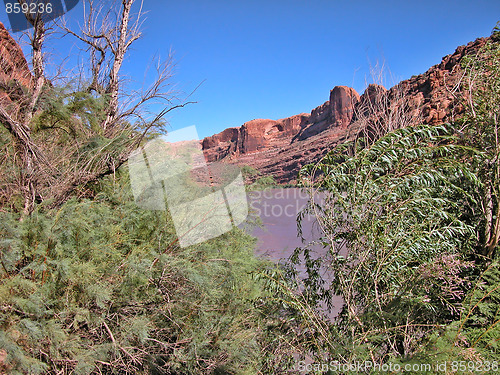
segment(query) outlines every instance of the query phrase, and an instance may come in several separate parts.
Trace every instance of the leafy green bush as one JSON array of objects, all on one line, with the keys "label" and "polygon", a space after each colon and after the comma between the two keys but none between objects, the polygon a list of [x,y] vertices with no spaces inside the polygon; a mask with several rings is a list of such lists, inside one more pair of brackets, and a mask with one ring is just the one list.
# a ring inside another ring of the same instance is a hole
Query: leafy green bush
[{"label": "leafy green bush", "polygon": [[227,373],[255,373],[260,361],[260,314],[251,302],[262,295],[260,284],[251,276],[266,265],[253,256],[254,239],[237,228],[211,241],[184,249],[178,248],[171,219],[163,212],[149,211],[138,208],[130,197],[129,188],[121,178],[114,183],[101,181],[101,191],[94,200],[70,200],[57,210],[49,210],[42,207],[21,222],[10,213],[1,212],[1,266],[0,304],[2,311],[0,322],[0,345],[7,353],[4,363],[12,374],[101,373]]},{"label": "leafy green bush", "polygon": [[[465,76],[462,89],[467,110],[463,118],[454,123],[437,126],[422,125],[393,131],[368,146],[362,140],[337,147],[317,164],[304,167],[299,177],[302,185],[311,191],[310,202],[299,218],[299,228],[307,215],[315,216],[320,233],[313,242],[298,249],[291,259],[292,266],[302,257],[306,260],[308,279],[304,280],[301,296],[310,307],[335,295],[341,296],[344,302],[342,311],[332,324],[316,325],[313,335],[326,338],[313,344],[309,341],[309,351],[318,360],[340,360],[345,363],[368,360],[380,363],[428,363],[433,361],[498,361],[498,287],[498,245],[500,237],[499,159],[500,49],[495,28],[493,37],[478,54],[462,60]],[[281,292],[281,300],[291,306],[297,297],[286,292],[286,283],[273,283]],[[318,322],[317,317],[299,312],[294,317],[304,325]],[[327,255],[318,259],[312,257],[312,245],[327,248]],[[319,273],[322,266],[331,271],[332,281],[327,284]]]},{"label": "leafy green bush", "polygon": [[[462,258],[470,251],[475,229],[462,219],[462,208],[473,204],[471,196],[461,188],[466,183],[470,185],[480,184],[475,175],[457,159],[457,155],[475,155],[473,150],[454,144],[453,129],[445,126],[419,126],[395,131],[378,140],[370,148],[357,148],[353,157],[346,156],[345,152],[350,145],[344,145],[330,152],[319,164],[306,167],[301,171],[301,179],[305,182],[315,180],[314,188],[322,191],[322,202],[313,196],[300,219],[307,214],[314,214],[322,234],[316,242],[329,250],[328,255],[319,260],[333,273],[331,285],[320,285],[316,282],[308,283],[311,296],[328,293],[341,296],[346,303],[337,322],[344,338],[350,338],[353,350],[365,352],[362,356],[380,361],[386,356],[409,355],[417,349],[420,341],[430,327],[451,322],[467,287],[467,280],[463,278],[463,272],[470,266]],[[317,264],[310,262],[309,271],[311,277],[317,274]],[[309,251],[305,248],[297,251],[307,257]]]},{"label": "leafy green bush", "polygon": [[264,176],[266,177],[261,177],[256,180],[255,182],[248,186],[248,190],[263,190],[269,188],[275,187],[277,186],[277,182],[275,180],[273,176]]},{"label": "leafy green bush", "polygon": [[[434,330],[426,339],[425,345],[414,356],[406,358],[393,358],[391,362],[400,364],[437,363],[448,363],[448,370],[452,370],[451,364],[455,362],[455,368],[460,365],[470,371],[455,371],[455,373],[469,373],[480,372],[478,365],[485,373],[496,373],[500,368],[500,350],[499,345],[500,329],[499,325],[500,321],[500,268],[498,262],[493,262],[477,279],[464,300],[460,318],[444,327]],[[430,371],[425,373],[431,374],[436,372]]]}]

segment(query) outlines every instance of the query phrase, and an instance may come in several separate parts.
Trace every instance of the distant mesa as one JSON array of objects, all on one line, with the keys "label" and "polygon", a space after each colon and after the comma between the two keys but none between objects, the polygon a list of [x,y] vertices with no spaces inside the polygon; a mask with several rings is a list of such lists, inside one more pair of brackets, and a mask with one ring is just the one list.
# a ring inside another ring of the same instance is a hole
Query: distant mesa
[{"label": "distant mesa", "polygon": [[410,125],[418,123],[437,124],[453,120],[460,117],[464,111],[461,101],[450,92],[450,88],[459,82],[461,71],[460,62],[464,56],[476,53],[486,42],[489,38],[480,38],[464,46],[458,47],[454,53],[443,57],[441,63],[432,67],[426,72],[402,82],[388,90],[380,85],[370,84],[361,96],[352,88],[345,86],[336,86],[330,92],[329,100],[312,110],[309,114],[303,113],[279,120],[257,119],[249,121],[238,127],[228,128],[219,133],[202,140],[202,148],[208,162],[219,161],[240,165],[248,165],[260,171],[262,175],[272,175],[280,183],[294,182],[299,170],[303,165],[317,161],[336,145],[351,139],[359,132],[359,117],[372,117],[375,123],[378,115],[374,108],[381,99],[388,100],[387,106],[394,109],[402,100],[403,94]]},{"label": "distant mesa", "polygon": [[[434,66],[424,73],[401,82],[388,90],[382,86],[373,84],[369,85],[361,96],[352,88],[345,86],[336,86],[330,92],[329,100],[308,112],[277,120],[265,119],[256,119],[246,122],[241,126],[228,128],[217,134],[203,139],[201,145],[205,158],[209,162],[219,161],[239,165],[248,165],[258,170],[263,175],[272,175],[280,183],[294,182],[299,170],[303,165],[317,161],[336,145],[354,138],[359,131],[360,118],[370,118],[373,123],[377,122],[380,115],[374,107],[383,99],[388,107],[395,109],[404,102],[410,119],[408,126],[416,123],[437,124],[459,118],[464,112],[463,100],[452,93],[450,89],[459,83],[462,72],[460,64],[464,56],[474,54],[487,43],[488,38],[480,38],[475,41],[459,47],[451,54],[443,57],[441,63]],[[33,87],[33,78],[21,48],[9,34],[2,23],[0,23],[0,105],[8,110],[13,117],[21,115],[17,100]]]}]

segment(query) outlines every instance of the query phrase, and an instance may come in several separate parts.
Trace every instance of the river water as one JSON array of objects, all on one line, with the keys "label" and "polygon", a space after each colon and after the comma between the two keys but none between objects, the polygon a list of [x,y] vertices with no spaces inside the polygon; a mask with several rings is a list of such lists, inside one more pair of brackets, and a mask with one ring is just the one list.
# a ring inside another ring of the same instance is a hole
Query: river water
[{"label": "river water", "polygon": [[[296,248],[305,246],[298,234],[297,227],[297,215],[306,205],[308,201],[308,194],[298,188],[285,188],[283,189],[271,189],[249,192],[247,196],[251,218],[259,217],[261,221],[261,226],[252,227],[251,234],[258,239],[255,250],[256,256],[264,257],[275,263],[283,263],[291,256]],[[319,235],[319,229],[313,216],[306,216],[302,223],[303,236],[307,242],[313,239],[317,239]],[[339,296],[333,299],[333,310],[326,315],[333,317],[338,313],[342,305],[342,300]],[[328,250],[320,246],[312,246],[313,257],[323,257]],[[299,277],[304,278],[306,274],[304,261],[296,265]],[[331,281],[331,273],[323,266],[320,270],[322,278],[327,281]]]}]

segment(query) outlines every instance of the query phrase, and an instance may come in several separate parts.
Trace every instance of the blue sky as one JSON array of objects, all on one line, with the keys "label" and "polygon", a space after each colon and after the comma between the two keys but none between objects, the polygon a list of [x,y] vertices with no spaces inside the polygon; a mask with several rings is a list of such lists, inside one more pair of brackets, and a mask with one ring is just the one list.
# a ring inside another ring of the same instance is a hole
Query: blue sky
[{"label": "blue sky", "polygon": [[[145,0],[144,7],[148,12],[143,27],[143,38],[135,43],[124,67],[124,74],[141,82],[152,55],[167,56],[172,49],[176,63],[174,80],[177,89],[187,94],[202,83],[190,99],[198,102],[170,113],[168,119],[172,130],[195,125],[201,138],[256,118],[277,119],[308,111],[328,100],[329,92],[335,85],[352,86],[361,94],[370,78],[369,66],[383,61],[393,77],[386,76],[386,86],[391,86],[398,81],[426,71],[429,67],[440,62],[443,56],[453,52],[457,46],[489,34],[500,17],[500,0],[462,1],[408,1],[244,0],[222,1],[183,0],[179,1]],[[73,22],[77,22],[83,13],[79,5],[66,16]],[[60,53],[72,51],[70,41],[65,41]],[[1,12],[0,20],[8,25],[6,14]]]}]

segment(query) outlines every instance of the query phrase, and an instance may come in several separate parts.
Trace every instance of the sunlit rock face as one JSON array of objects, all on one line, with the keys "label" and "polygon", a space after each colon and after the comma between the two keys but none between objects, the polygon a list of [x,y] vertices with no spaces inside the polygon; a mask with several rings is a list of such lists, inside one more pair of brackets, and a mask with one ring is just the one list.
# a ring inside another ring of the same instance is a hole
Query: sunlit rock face
[{"label": "sunlit rock face", "polygon": [[287,118],[278,120],[260,119],[251,120],[236,128],[228,128],[221,132],[210,137],[206,137],[202,142],[203,149],[208,162],[217,161],[229,156],[248,154],[271,148],[279,148],[289,144],[291,138],[297,134],[308,122],[309,114],[301,114]]},{"label": "sunlit rock face", "polygon": [[202,147],[207,161],[220,161],[242,165],[249,165],[260,171],[262,175],[273,175],[279,183],[294,182],[298,172],[303,165],[317,161],[336,145],[353,138],[360,126],[358,121],[361,116],[376,116],[380,114],[367,113],[370,104],[381,102],[380,97],[385,96],[393,110],[402,102],[415,122],[435,125],[459,118],[465,111],[462,99],[453,89],[458,83],[463,73],[460,64],[464,56],[474,54],[487,42],[488,38],[480,38],[475,41],[457,48],[455,52],[444,57],[440,63],[432,67],[426,72],[403,81],[388,90],[380,85],[370,84],[361,96],[352,88],[344,86],[336,86],[330,92],[329,100],[312,110],[310,114],[301,114],[278,120],[258,119],[247,122],[238,127],[229,128],[202,141]]},{"label": "sunlit rock face", "polygon": [[26,90],[31,88],[33,84],[33,78],[24,55],[22,49],[10,35],[0,21],[0,104],[6,107],[19,100],[23,95]]}]

